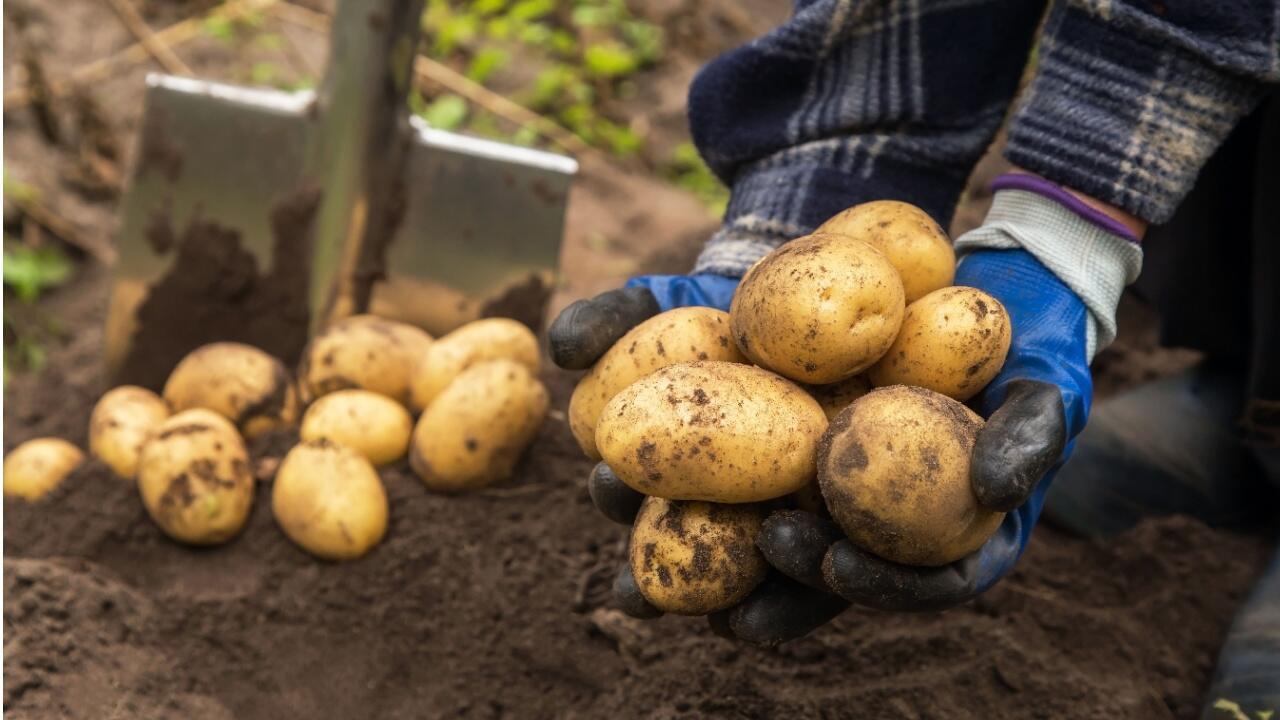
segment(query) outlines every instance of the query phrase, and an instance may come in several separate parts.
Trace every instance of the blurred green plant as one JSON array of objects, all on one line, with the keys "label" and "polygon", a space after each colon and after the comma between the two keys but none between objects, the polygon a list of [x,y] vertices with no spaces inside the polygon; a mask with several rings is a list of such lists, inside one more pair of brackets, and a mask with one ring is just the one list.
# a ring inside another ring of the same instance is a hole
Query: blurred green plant
[{"label": "blurred green plant", "polygon": [[[5,289],[23,305],[30,305],[48,290],[64,284],[70,279],[75,269],[73,261],[54,245],[31,248],[5,239],[3,251],[3,281]],[[37,371],[43,367],[47,354],[37,333],[23,330],[7,307],[3,315],[6,329],[6,346],[4,356],[4,378],[6,383],[11,373],[25,370]]]},{"label": "blurred green plant", "polygon": [[[601,109],[609,100],[635,91],[628,79],[660,59],[664,50],[662,28],[634,17],[624,0],[428,0],[422,22],[428,40],[427,51],[433,58],[459,68],[474,82],[488,85],[508,68],[504,81],[517,87],[502,90],[527,107],[556,120],[589,144],[623,157],[643,149],[644,140],[635,130]],[[415,110],[431,124],[532,145],[538,136],[530,127],[512,128],[458,96],[446,95],[416,104]]]},{"label": "blurred green plant", "polygon": [[703,161],[692,143],[682,143],[674,148],[671,156],[663,169],[664,176],[675,184],[691,192],[708,207],[711,214],[718,218],[722,216],[726,210],[730,192],[720,181]]}]

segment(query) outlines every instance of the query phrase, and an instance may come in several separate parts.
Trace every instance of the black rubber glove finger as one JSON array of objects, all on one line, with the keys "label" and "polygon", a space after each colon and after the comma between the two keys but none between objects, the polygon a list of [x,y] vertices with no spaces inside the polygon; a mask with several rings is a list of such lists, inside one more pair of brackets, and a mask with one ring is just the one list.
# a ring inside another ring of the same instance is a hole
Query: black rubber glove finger
[{"label": "black rubber glove finger", "polygon": [[597,510],[606,517],[615,522],[629,526],[633,524],[645,496],[622,482],[606,463],[600,462],[594,468],[588,479],[588,491],[592,501]]},{"label": "black rubber glove finger", "polygon": [[591,299],[576,301],[564,309],[551,324],[548,333],[550,353],[554,363],[562,368],[577,370],[589,368],[629,330],[659,312],[660,308],[651,291],[646,288],[622,288],[606,292]]},{"label": "black rubber glove finger", "polygon": [[631,570],[630,563],[624,561],[615,577],[613,588],[615,599],[620,609],[629,616],[640,619],[650,619],[662,616],[663,612],[648,602],[641,593],[637,582]]},{"label": "black rubber glove finger", "polygon": [[719,635],[743,641],[756,646],[771,647],[804,636],[835,618],[849,606],[848,602],[826,591],[815,589],[772,571],[761,584],[739,604],[729,609],[707,616],[712,628]]},{"label": "black rubber glove finger", "polygon": [[944,609],[972,599],[977,593],[975,580],[979,551],[949,565],[938,567],[916,567],[893,563],[861,549],[846,539],[833,544],[828,551],[823,566],[824,579],[830,588],[848,601],[868,607],[895,612],[930,611]]},{"label": "black rubber glove finger", "polygon": [[822,572],[823,561],[829,547],[846,536],[836,523],[809,512],[798,510],[783,510],[773,512],[765,521],[755,543],[771,566],[791,578],[813,588],[827,591]]},{"label": "black rubber glove finger", "polygon": [[978,432],[972,455],[970,470],[971,484],[979,502],[989,509],[1008,512],[1022,505],[1042,478],[1060,458],[1066,443],[1068,431],[1061,392],[1057,385],[1031,380],[1017,380],[1009,383],[1006,399]]}]

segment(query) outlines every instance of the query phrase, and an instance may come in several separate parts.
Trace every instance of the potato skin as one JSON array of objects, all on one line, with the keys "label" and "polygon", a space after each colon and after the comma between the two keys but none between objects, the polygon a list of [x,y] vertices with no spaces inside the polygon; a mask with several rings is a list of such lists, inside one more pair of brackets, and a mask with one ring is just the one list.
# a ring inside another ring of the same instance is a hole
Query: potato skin
[{"label": "potato skin", "polygon": [[545,417],[549,402],[547,391],[524,364],[503,358],[475,364],[458,375],[422,414],[414,431],[410,451],[410,466],[430,490],[446,492],[476,489],[510,476],[518,459],[535,436]]},{"label": "potato skin", "polygon": [[366,314],[352,316],[335,322],[310,342],[303,352],[298,371],[300,392],[304,401],[308,403],[319,397],[342,389],[362,389],[384,395],[404,405],[409,404],[411,380],[419,362],[434,343],[430,335],[414,326]]},{"label": "potato skin", "polygon": [[976,550],[999,526],[1005,514],[979,507],[969,481],[970,453],[983,420],[965,406],[938,393],[916,387],[894,386],[875,390],[856,401],[830,424],[819,453],[818,472],[822,494],[833,517],[856,544],[886,559],[908,565],[941,566],[959,559]]},{"label": "potato skin", "polygon": [[143,446],[138,465],[137,484],[147,512],[165,533],[175,540],[198,545],[220,544],[233,538],[244,526],[253,502],[255,485],[244,444],[233,425],[221,415],[202,407],[177,413],[156,428],[151,437]]},{"label": "potato skin", "polygon": [[714,308],[689,307],[673,309],[655,316],[636,326],[616,342],[580,380],[570,399],[568,418],[571,432],[589,458],[599,461],[600,455],[595,443],[596,427],[605,405],[620,391],[635,381],[661,368],[680,362],[707,360],[746,363],[729,334],[729,314]]},{"label": "potato skin", "polygon": [[740,283],[730,309],[732,334],[742,353],[756,364],[799,382],[818,384],[834,383],[862,372],[884,354],[898,333],[905,307],[902,283],[896,270],[881,253],[866,243],[838,235],[816,234],[788,242],[753,266]]},{"label": "potato skin", "polygon": [[623,482],[642,493],[671,499],[734,503],[763,501],[796,491],[814,478],[817,446],[827,422],[819,404],[796,385],[763,369],[737,363],[711,361],[673,364],[635,382],[614,397],[604,409],[595,437],[604,460]]},{"label": "potato skin", "polygon": [[491,360],[505,359],[521,363],[534,375],[540,370],[540,353],[536,336],[523,323],[507,318],[487,318],[468,323],[437,340],[417,366],[412,377],[410,406],[416,410],[423,410],[461,373],[475,364]]},{"label": "potato skin", "polygon": [[108,465],[116,475],[124,479],[132,480],[136,475],[139,455],[143,444],[151,431],[170,416],[169,405],[151,390],[136,386],[121,386],[104,393],[95,406],[90,417],[89,434],[90,453]]},{"label": "potato skin", "polygon": [[906,303],[910,303],[937,289],[951,285],[954,278],[956,263],[953,247],[946,233],[926,212],[906,202],[883,200],[864,203],[844,210],[821,225],[816,232],[839,234],[866,242],[882,252],[898,271],[903,283]]},{"label": "potato skin", "polygon": [[903,384],[923,387],[961,401],[971,398],[984,388],[1003,368],[1011,340],[1011,325],[1007,311],[997,299],[978,289],[967,287],[949,287],[932,292],[908,306],[900,332],[887,354],[867,373],[873,384],[879,386]]},{"label": "potato skin", "polygon": [[338,561],[355,559],[365,554],[383,539],[388,525],[388,500],[380,478],[368,460],[355,450],[326,439],[304,441],[296,446],[285,456],[276,474],[272,489],[272,513],[283,532],[304,550],[320,558]]},{"label": "potato skin", "polygon": [[767,563],[755,544],[765,514],[758,505],[738,505],[668,500],[650,496],[643,503],[634,524],[630,540],[629,563],[641,593],[650,604],[665,612],[684,615],[703,615],[733,606],[747,596],[765,578]]},{"label": "potato skin", "polygon": [[305,441],[326,439],[345,446],[359,453],[374,465],[381,466],[396,462],[406,454],[413,428],[413,420],[405,408],[384,395],[365,390],[349,389],[328,394],[316,400],[306,411],[301,422],[300,437]]},{"label": "potato skin", "polygon": [[18,445],[5,455],[3,463],[3,492],[5,496],[20,497],[30,501],[36,500],[55,488],[85,460],[84,452],[69,442],[59,438],[46,437],[32,439]]},{"label": "potato skin", "polygon": [[231,420],[246,437],[255,437],[269,430],[296,422],[299,408],[298,397],[290,374],[279,360],[259,349],[241,343],[219,342],[197,348],[181,360],[170,375],[163,390],[163,398],[175,413],[194,408],[207,408]]}]

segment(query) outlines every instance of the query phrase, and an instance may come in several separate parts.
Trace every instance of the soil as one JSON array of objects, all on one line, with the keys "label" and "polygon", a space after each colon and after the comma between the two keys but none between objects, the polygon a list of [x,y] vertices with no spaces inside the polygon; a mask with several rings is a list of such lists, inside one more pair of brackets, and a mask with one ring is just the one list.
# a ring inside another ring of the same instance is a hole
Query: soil
[{"label": "soil", "polygon": [[[554,371],[543,374],[556,407],[512,481],[462,497],[430,494],[403,464],[383,471],[392,508],[387,539],[364,559],[342,565],[316,561],[292,545],[274,525],[268,503],[272,470],[295,439],[286,433],[266,437],[252,447],[260,487],[249,524],[237,540],[199,551],[167,540],[147,517],[134,488],[91,461],[40,502],[4,501],[4,712],[11,718],[701,718],[705,717],[950,718],[1195,718],[1224,629],[1267,555],[1263,538],[1213,529],[1183,517],[1150,521],[1116,538],[1083,541],[1042,525],[1016,572],[976,602],[942,613],[895,615],[855,609],[808,637],[768,651],[721,640],[699,619],[632,620],[610,605],[609,584],[624,553],[625,530],[593,513],[583,482],[589,469],[562,415],[575,376]],[[634,272],[683,272],[715,221],[695,198],[659,180],[641,161],[625,164],[587,156],[570,202],[562,272],[550,309],[614,286]],[[136,150],[126,142],[138,130],[142,65],[65,98],[6,114],[6,171],[41,188],[45,204],[88,239],[109,248],[114,228],[113,193],[87,191],[80,168],[90,167],[109,180]],[[74,282],[22,312],[57,322],[44,370],[12,376],[4,390],[5,448],[49,434],[85,445],[89,409],[103,391],[102,326],[110,272],[86,253]],[[654,148],[668,148],[687,138],[682,119],[683,89],[702,58],[768,27],[785,8],[766,2],[659,0],[643,10],[667,28],[672,58],[641,79],[632,110],[652,130]],[[6,39],[21,34],[25,43],[5,43],[5,86],[12,87],[24,46],[51,80],[132,42],[105,3],[79,0],[50,4],[13,0],[5,5]],[[1151,312],[1126,300],[1125,333],[1099,361],[1099,395],[1185,367],[1195,355],[1157,348]],[[201,76],[237,80],[251,48],[230,49],[203,37],[181,48],[181,55]],[[209,5],[204,0],[139,2],[156,27]],[[323,60],[323,40],[278,28],[312,70]],[[978,188],[955,220],[958,228],[981,217],[983,194]],[[994,155],[976,176],[999,169]],[[244,268],[245,283],[261,277]]]}]

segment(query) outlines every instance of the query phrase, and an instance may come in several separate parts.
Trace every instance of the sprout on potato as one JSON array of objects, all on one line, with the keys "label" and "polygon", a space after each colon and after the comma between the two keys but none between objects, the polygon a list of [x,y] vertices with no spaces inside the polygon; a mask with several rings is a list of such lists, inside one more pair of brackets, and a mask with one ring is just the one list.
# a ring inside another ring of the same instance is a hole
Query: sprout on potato
[{"label": "sprout on potato", "polygon": [[255,480],[250,469],[247,451],[234,426],[222,415],[202,407],[177,413],[158,426],[142,448],[138,464],[137,483],[146,511],[162,530],[173,539],[192,544],[211,545],[228,541],[240,531],[247,520],[254,496]]},{"label": "sprout on potato", "polygon": [[276,474],[272,490],[272,510],[277,523],[290,539],[312,555],[331,560],[350,560],[362,556],[379,543],[385,534],[388,520],[388,501],[381,481],[373,467],[359,452],[326,439],[301,442],[286,455]]},{"label": "sprout on potato", "polygon": [[122,386],[112,389],[103,395],[93,409],[89,424],[90,453],[108,465],[117,476],[130,480],[136,476],[138,461],[142,446],[153,429],[169,417],[170,411],[166,402],[150,390],[136,386]]},{"label": "sprout on potato", "polygon": [[256,437],[272,429],[292,424],[298,419],[298,398],[289,372],[279,360],[261,350],[241,343],[217,342],[197,348],[181,360],[171,373],[163,390],[163,397],[175,413],[195,408],[209,409],[231,420],[246,437]]},{"label": "sprout on potato", "polygon": [[630,541],[629,564],[641,594],[654,607],[664,612],[686,615],[703,615],[730,607],[745,598],[765,576],[767,563],[754,544],[765,515],[759,506],[676,501],[649,496],[643,503],[635,521]]},{"label": "sprout on potato", "polygon": [[596,428],[605,405],[619,392],[637,380],[659,369],[676,363],[702,360],[746,362],[729,335],[729,314],[720,310],[702,307],[676,308],[655,316],[636,326],[603,354],[577,385],[570,399],[568,418],[572,433],[585,453],[595,461],[601,458],[595,442]]},{"label": "sprout on potato", "polygon": [[85,460],[84,452],[69,442],[58,438],[45,437],[29,440],[15,447],[5,456],[3,464],[3,491],[5,496],[21,497],[27,500],[36,500],[55,488]]},{"label": "sprout on potato", "polygon": [[301,422],[300,437],[305,441],[326,439],[346,446],[361,454],[375,465],[381,466],[395,462],[406,454],[413,427],[412,418],[405,408],[386,396],[364,390],[342,390],[319,397],[306,411]]},{"label": "sprout on potato", "polygon": [[969,480],[970,453],[983,420],[964,405],[945,396],[922,388],[894,386],[871,391],[837,416],[824,436],[818,462],[818,474],[823,497],[833,517],[854,543],[890,561],[917,566],[941,566],[961,558],[979,548],[1000,524],[1005,514],[980,507]]}]

